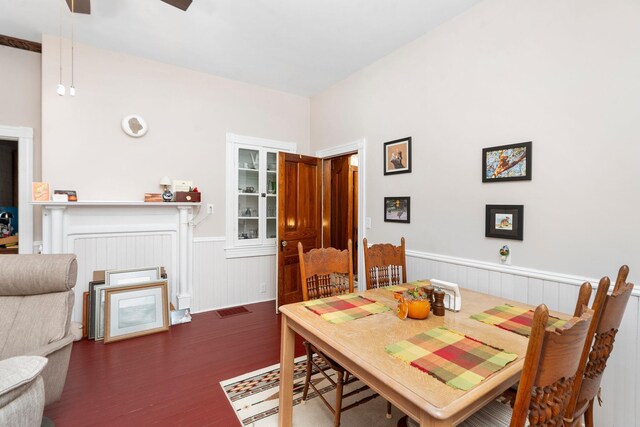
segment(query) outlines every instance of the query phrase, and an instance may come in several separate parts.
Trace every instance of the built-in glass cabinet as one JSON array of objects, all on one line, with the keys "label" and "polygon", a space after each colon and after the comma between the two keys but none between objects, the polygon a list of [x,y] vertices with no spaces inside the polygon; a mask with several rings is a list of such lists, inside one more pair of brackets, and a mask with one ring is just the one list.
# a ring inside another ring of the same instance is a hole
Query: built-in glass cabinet
[{"label": "built-in glass cabinet", "polygon": [[275,253],[277,233],[277,211],[278,151],[292,151],[290,145],[278,147],[279,142],[232,135],[228,135],[227,140],[228,158],[232,156],[231,163],[232,167],[228,174],[228,178],[231,182],[231,186],[228,190],[228,203],[234,208],[228,213],[227,226],[227,236],[228,240],[227,253],[239,252],[231,256],[241,256],[244,248],[246,256],[264,253]]}]

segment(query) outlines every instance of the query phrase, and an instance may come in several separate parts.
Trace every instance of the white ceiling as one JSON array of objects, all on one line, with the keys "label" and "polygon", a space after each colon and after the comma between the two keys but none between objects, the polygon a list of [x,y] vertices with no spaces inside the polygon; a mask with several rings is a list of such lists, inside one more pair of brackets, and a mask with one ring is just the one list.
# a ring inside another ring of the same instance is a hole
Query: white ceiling
[{"label": "white ceiling", "polygon": [[[316,94],[471,7],[481,0],[195,0],[186,13],[157,0],[92,0],[92,15],[76,15],[76,40],[91,45],[156,60],[305,96]],[[59,35],[60,5],[64,7],[64,36],[69,37],[70,15],[63,0],[0,0],[0,34],[36,41],[41,41],[41,33]]]}]

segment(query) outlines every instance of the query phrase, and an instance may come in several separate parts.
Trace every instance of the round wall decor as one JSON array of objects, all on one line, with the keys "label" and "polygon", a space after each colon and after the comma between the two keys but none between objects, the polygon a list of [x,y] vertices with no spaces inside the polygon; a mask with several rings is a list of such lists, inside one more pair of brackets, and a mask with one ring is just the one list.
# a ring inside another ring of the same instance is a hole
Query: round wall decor
[{"label": "round wall decor", "polygon": [[135,114],[126,116],[122,121],[121,125],[124,132],[128,135],[132,137],[141,137],[145,135],[148,129],[146,121],[140,116]]}]

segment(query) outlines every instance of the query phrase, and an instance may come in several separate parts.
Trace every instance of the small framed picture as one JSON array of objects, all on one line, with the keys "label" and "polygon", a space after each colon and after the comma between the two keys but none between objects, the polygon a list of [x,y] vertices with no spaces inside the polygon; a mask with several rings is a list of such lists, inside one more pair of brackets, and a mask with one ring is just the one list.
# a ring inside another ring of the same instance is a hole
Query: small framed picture
[{"label": "small framed picture", "polygon": [[191,322],[192,320],[190,309],[186,308],[187,309],[172,310],[170,313],[170,322],[172,326],[174,325]]},{"label": "small framed picture", "polygon": [[126,286],[110,287],[105,288],[105,303],[104,342],[106,343],[169,330],[169,314],[167,282],[163,281]]},{"label": "small framed picture", "polygon": [[410,223],[410,197],[404,196],[399,197],[384,197],[384,221],[389,222]]},{"label": "small framed picture", "polygon": [[142,268],[118,270],[107,270],[105,273],[105,282],[107,286],[124,285],[128,285],[153,281],[160,279],[161,277],[160,267],[145,267],[147,268]]},{"label": "small framed picture", "polygon": [[486,216],[485,237],[519,240],[523,240],[523,217],[524,205],[486,205]]},{"label": "small framed picture", "polygon": [[384,151],[384,175],[407,173],[411,172],[411,166],[412,162],[411,153],[411,144],[412,138],[408,137],[406,138],[400,139],[384,143],[383,145]]},{"label": "small framed picture", "polygon": [[524,142],[522,143],[491,147],[483,149],[482,169],[483,174],[482,178],[483,182],[495,182],[525,180],[531,180],[532,164],[532,142]]}]

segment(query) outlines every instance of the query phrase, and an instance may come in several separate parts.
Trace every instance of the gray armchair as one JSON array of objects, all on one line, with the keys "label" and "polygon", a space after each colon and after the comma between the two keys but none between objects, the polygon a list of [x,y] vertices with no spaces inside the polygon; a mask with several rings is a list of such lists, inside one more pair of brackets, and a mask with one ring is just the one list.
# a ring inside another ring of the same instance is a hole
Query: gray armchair
[{"label": "gray armchair", "polygon": [[70,356],[73,338],[69,331],[74,298],[73,289],[77,275],[77,263],[75,255],[63,254],[59,255],[0,255],[0,361],[16,356],[43,356],[49,360],[41,375],[44,381],[45,406],[59,400],[65,383]]},{"label": "gray armchair", "polygon": [[43,415],[45,396],[43,380],[40,375],[43,369],[47,364],[47,359],[39,356],[19,356],[0,361],[0,426],[40,427]]}]

